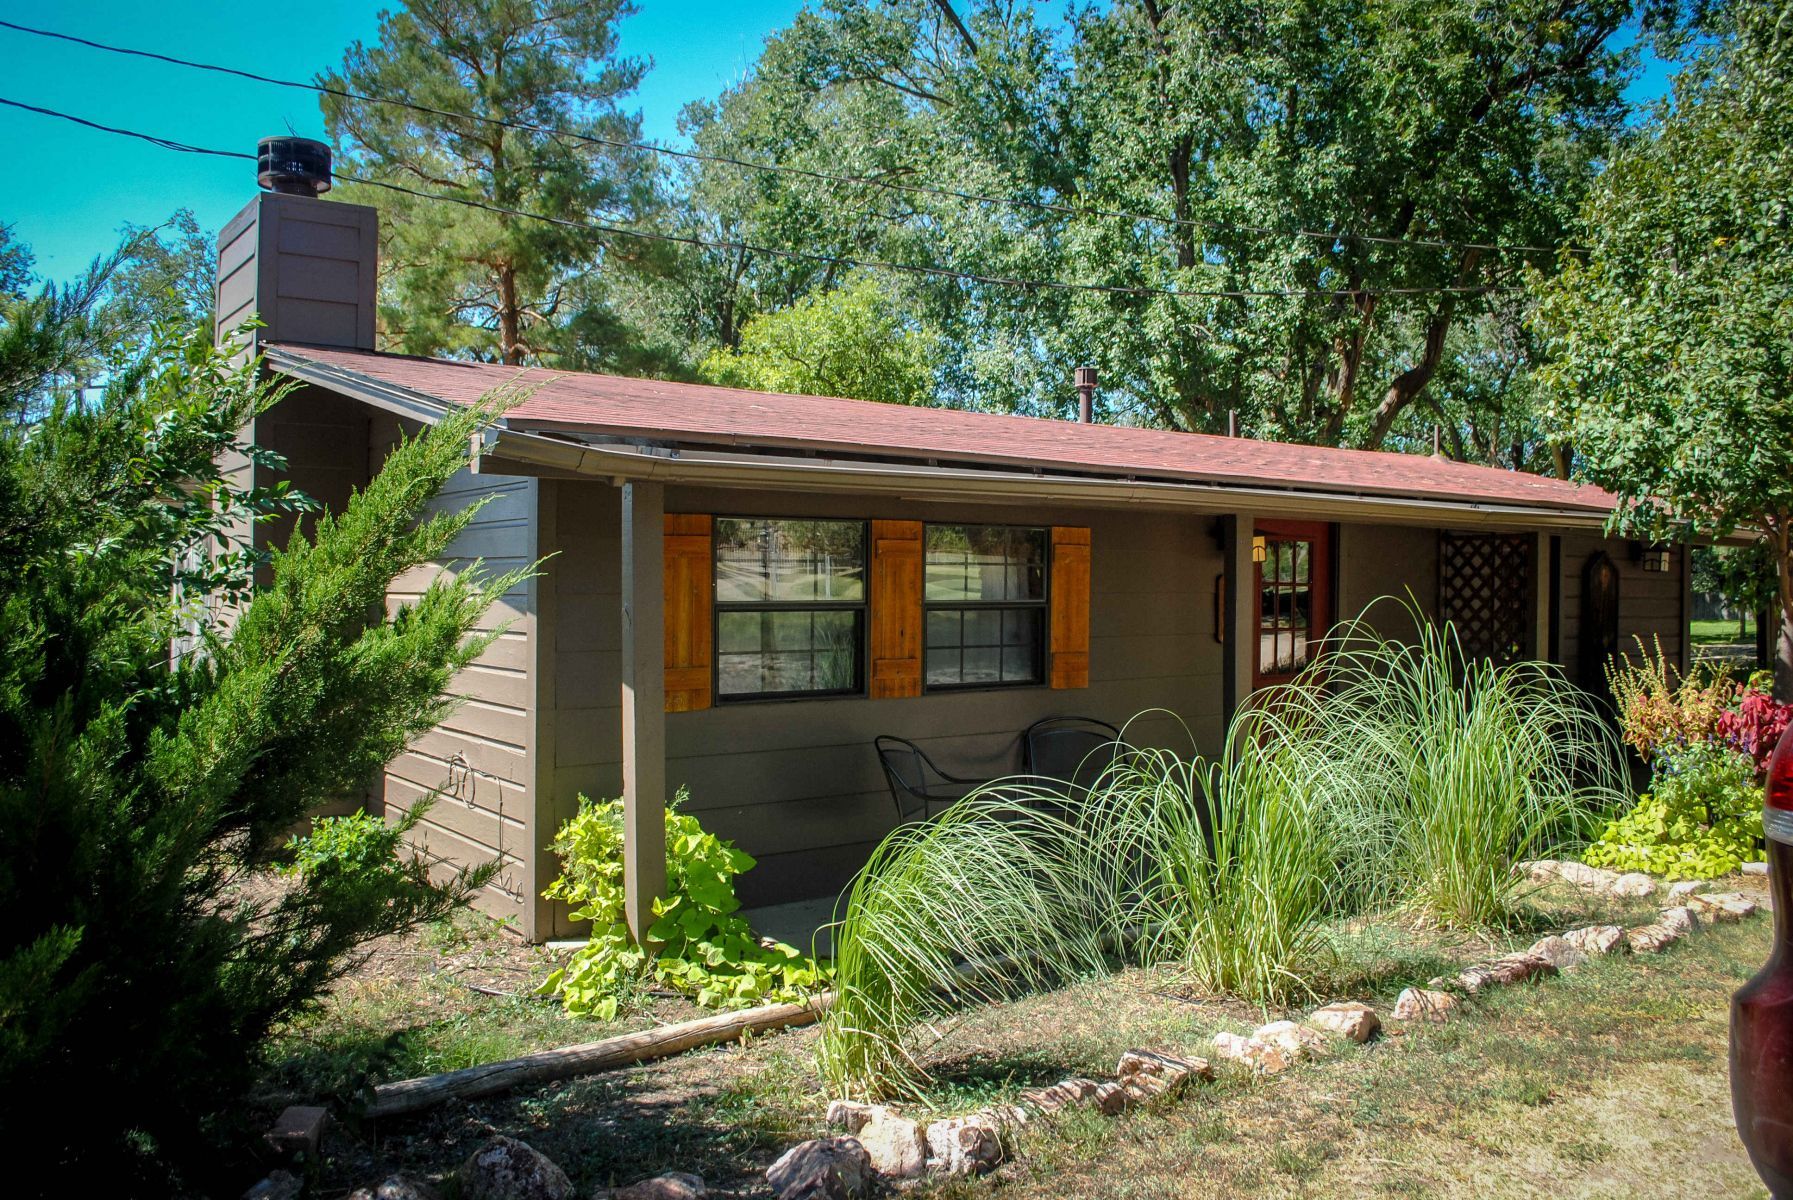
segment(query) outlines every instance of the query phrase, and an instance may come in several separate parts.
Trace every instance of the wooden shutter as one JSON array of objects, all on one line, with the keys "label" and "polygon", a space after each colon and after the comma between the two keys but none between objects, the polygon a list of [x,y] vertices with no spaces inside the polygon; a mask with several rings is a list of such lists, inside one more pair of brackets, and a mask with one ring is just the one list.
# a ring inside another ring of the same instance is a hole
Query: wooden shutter
[{"label": "wooden shutter", "polygon": [[871,522],[870,650],[870,694],[874,699],[918,696],[922,689],[923,568],[923,524],[917,521],[875,521]]},{"label": "wooden shutter", "polygon": [[713,610],[713,564],[712,517],[707,514],[669,514],[665,514],[663,544],[665,712],[704,710],[712,704]]},{"label": "wooden shutter", "polygon": [[1051,555],[1049,681],[1053,689],[1085,688],[1089,681],[1090,557],[1090,530],[1085,527],[1053,527],[1051,531]]}]

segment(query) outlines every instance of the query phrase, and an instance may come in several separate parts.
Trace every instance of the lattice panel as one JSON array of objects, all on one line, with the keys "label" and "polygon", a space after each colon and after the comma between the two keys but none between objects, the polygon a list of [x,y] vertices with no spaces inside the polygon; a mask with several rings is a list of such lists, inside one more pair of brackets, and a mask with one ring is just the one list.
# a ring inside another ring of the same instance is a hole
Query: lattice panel
[{"label": "lattice panel", "polygon": [[1526,655],[1528,637],[1531,557],[1530,539],[1525,535],[1478,534],[1462,535],[1447,533],[1440,534],[1440,615],[1454,624],[1465,653],[1472,660],[1488,659],[1500,665],[1515,661]]}]

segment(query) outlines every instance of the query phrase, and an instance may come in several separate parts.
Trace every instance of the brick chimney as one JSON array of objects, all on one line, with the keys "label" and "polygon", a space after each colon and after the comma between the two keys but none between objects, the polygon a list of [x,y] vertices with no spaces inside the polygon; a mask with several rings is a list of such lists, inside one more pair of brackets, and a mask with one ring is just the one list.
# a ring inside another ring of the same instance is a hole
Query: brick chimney
[{"label": "brick chimney", "polygon": [[255,343],[286,342],[370,350],[374,349],[378,226],[376,209],[366,206],[327,202],[317,197],[330,187],[330,153],[324,144],[300,138],[267,138],[258,147],[258,181],[264,189],[225,226],[218,239],[215,285],[215,336],[221,340],[250,316],[259,316],[264,326],[254,334]]}]

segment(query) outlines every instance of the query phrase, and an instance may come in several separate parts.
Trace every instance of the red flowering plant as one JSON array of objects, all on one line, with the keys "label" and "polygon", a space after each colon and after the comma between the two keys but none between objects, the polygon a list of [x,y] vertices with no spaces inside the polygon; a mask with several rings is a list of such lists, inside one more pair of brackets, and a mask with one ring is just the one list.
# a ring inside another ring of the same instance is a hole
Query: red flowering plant
[{"label": "red flowering plant", "polygon": [[1749,756],[1753,761],[1758,777],[1765,775],[1769,758],[1793,716],[1793,705],[1777,702],[1756,679],[1752,678],[1751,682],[1738,689],[1736,706],[1720,714],[1713,732],[1716,740]]}]

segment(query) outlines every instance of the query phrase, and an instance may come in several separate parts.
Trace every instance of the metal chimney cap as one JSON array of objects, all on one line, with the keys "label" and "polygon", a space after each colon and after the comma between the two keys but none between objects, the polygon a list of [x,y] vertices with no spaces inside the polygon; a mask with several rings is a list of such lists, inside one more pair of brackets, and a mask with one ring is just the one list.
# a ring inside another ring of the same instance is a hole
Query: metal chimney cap
[{"label": "metal chimney cap", "polygon": [[257,145],[258,184],[264,189],[277,193],[317,197],[330,189],[332,180],[332,159],[329,145],[316,140],[289,136],[262,138]]},{"label": "metal chimney cap", "polygon": [[1097,386],[1098,380],[1097,367],[1089,365],[1075,367],[1074,373],[1075,386],[1079,388],[1093,388]]}]

